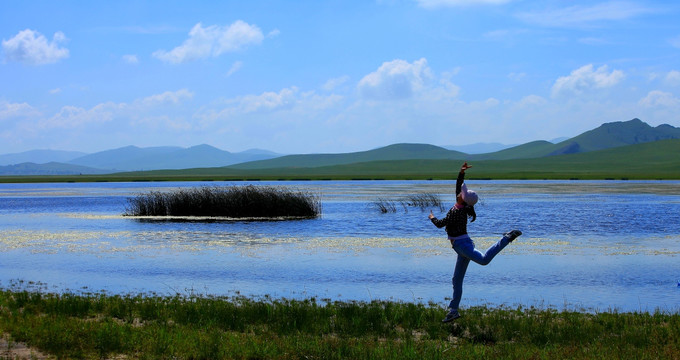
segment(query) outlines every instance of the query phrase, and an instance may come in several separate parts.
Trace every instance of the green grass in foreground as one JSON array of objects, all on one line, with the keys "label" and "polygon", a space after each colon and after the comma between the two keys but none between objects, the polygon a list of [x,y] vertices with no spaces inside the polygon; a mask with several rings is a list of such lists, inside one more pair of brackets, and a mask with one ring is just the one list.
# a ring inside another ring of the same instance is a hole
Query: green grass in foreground
[{"label": "green grass in foreground", "polygon": [[248,299],[243,297],[110,295],[100,293],[80,294],[55,294],[23,289],[0,290],[0,332],[9,335],[14,342],[23,342],[43,352],[62,358],[187,358],[204,359],[237,358],[298,359],[302,358],[449,359],[488,358],[602,358],[661,358],[680,359],[680,313],[590,313],[530,308],[501,308],[477,307],[464,309],[462,318],[451,324],[441,324],[444,308],[432,305],[380,301],[364,302],[342,302],[307,300]]}]

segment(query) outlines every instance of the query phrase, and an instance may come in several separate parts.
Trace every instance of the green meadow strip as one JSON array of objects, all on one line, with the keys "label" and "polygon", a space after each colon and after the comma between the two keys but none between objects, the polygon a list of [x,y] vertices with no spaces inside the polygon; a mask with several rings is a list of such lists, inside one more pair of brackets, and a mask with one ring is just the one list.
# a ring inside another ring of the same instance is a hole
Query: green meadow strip
[{"label": "green meadow strip", "polygon": [[111,295],[103,293],[48,293],[37,290],[24,290],[16,287],[0,291],[0,331],[14,343],[20,342],[40,351],[61,358],[183,358],[206,359],[256,358],[279,359],[321,358],[385,359],[554,358],[624,358],[680,358],[680,314],[667,312],[639,313],[560,311],[554,309],[495,307],[482,306],[463,309],[464,316],[451,324],[441,324],[445,310],[438,305],[382,301],[360,302],[344,302],[314,299],[296,300],[287,299],[178,295],[174,296],[142,295]]}]

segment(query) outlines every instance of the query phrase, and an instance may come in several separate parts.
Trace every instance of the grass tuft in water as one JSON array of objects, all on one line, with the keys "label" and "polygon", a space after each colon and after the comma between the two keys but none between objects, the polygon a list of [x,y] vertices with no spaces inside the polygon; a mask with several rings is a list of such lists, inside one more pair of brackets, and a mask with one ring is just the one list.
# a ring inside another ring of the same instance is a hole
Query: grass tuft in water
[{"label": "grass tuft in water", "polygon": [[306,192],[296,191],[281,187],[259,186],[249,185],[245,186],[219,187],[202,187],[176,190],[172,192],[153,191],[128,199],[128,204],[124,216],[189,216],[212,217],[250,218],[277,218],[282,217],[311,218],[318,217],[321,213],[321,204],[318,196]]},{"label": "grass tuft in water", "polygon": [[414,207],[419,208],[424,211],[425,210],[433,207],[438,208],[440,212],[445,210],[443,203],[440,197],[431,193],[419,193],[406,196],[406,197],[396,201],[384,198],[379,198],[372,203],[377,210],[382,213],[396,213],[398,208],[399,207],[403,208],[406,213],[409,207]]}]

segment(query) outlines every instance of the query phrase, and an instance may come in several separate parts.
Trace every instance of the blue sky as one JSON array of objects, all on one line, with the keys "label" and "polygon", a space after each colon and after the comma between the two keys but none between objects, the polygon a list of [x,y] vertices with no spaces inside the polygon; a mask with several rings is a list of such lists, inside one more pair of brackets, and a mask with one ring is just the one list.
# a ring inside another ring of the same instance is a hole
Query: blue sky
[{"label": "blue sky", "polygon": [[39,149],[71,150],[93,152],[126,146],[192,146],[206,143],[233,152],[257,148],[283,153],[333,153],[365,150],[400,142],[457,145],[490,142],[513,144],[576,135],[605,123],[639,118],[653,126],[665,123],[680,127],[680,4],[670,1],[394,0],[331,1],[2,1],[0,10],[0,154]]}]

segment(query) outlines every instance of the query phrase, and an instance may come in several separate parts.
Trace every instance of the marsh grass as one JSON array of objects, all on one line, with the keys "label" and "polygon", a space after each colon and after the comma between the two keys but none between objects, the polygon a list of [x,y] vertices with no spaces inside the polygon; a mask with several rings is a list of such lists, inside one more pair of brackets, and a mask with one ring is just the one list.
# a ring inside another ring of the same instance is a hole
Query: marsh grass
[{"label": "marsh grass", "polygon": [[176,216],[248,218],[277,218],[281,217],[310,218],[318,217],[321,212],[321,204],[318,196],[305,192],[292,190],[282,187],[260,186],[247,185],[226,187],[208,186],[184,189],[178,189],[171,192],[152,191],[132,198],[128,198],[128,204],[124,216]]},{"label": "marsh grass", "polygon": [[412,194],[398,200],[392,200],[384,198],[379,198],[371,203],[380,213],[396,213],[398,208],[402,208],[406,213],[410,207],[420,208],[423,211],[429,208],[438,208],[440,212],[445,210],[443,203],[440,197],[431,193],[420,193],[416,194]]},{"label": "marsh grass", "polygon": [[531,308],[491,308],[483,306],[465,309],[462,318],[451,324],[441,324],[444,308],[434,305],[382,301],[360,302],[343,302],[317,299],[295,300],[264,298],[256,299],[241,297],[126,295],[53,293],[16,289],[0,291],[0,330],[15,340],[60,358],[184,358],[207,359],[234,358],[279,358],[283,359],[316,358],[434,359],[503,358],[680,358],[680,315],[669,313],[591,313]]}]

